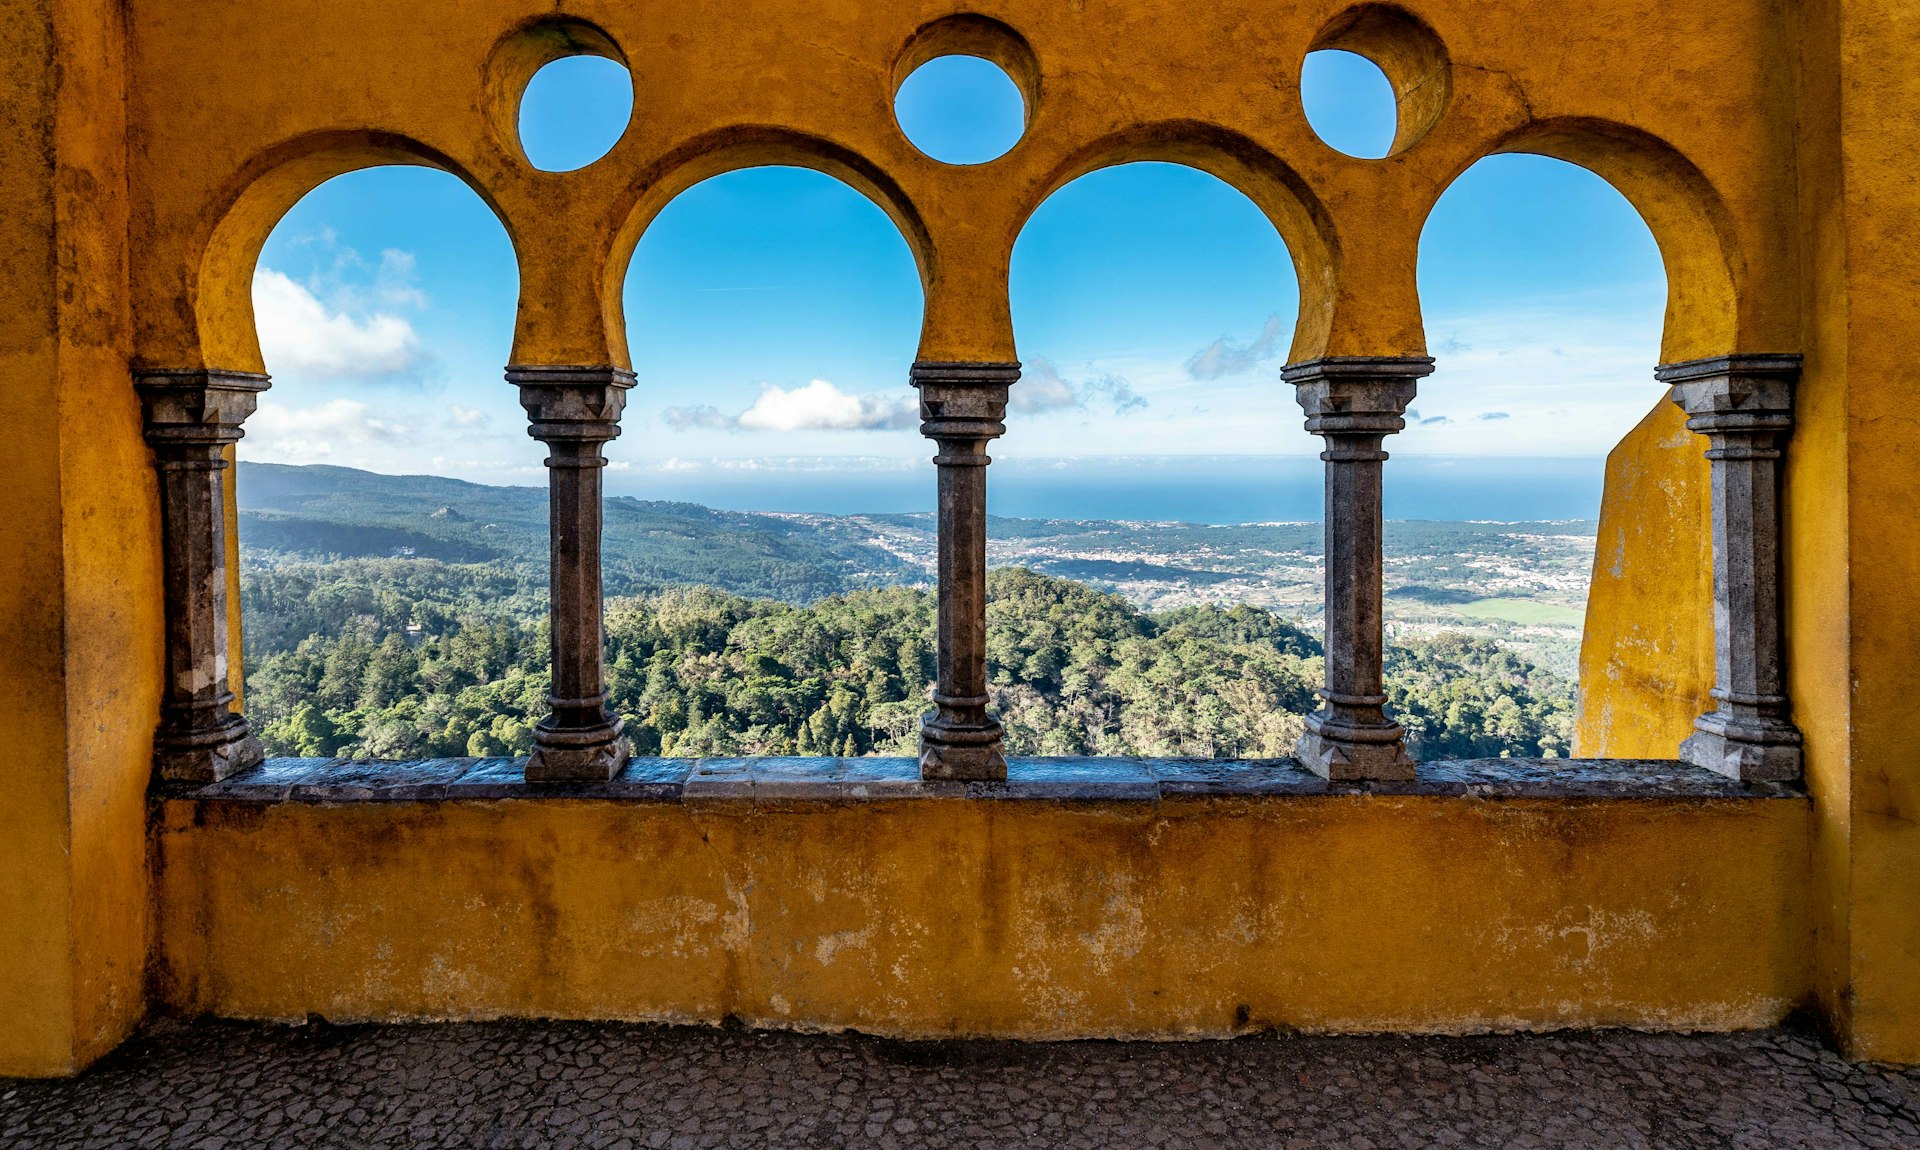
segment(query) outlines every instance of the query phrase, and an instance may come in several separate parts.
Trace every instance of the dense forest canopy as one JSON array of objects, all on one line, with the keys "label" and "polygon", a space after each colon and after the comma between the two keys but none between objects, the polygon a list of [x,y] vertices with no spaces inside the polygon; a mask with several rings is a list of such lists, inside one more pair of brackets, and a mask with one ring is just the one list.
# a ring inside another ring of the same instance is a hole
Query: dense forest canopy
[{"label": "dense forest canopy", "polygon": [[[272,754],[382,758],[526,754],[550,685],[544,578],[524,565],[443,562],[415,557],[283,562],[250,568],[243,582],[249,711]],[[798,604],[685,586],[612,599],[606,614],[611,697],[639,753],[675,756],[758,754],[912,754],[933,675],[934,600],[923,588],[862,589]],[[1193,605],[1149,614],[1116,594],[1020,568],[1001,568],[989,578],[989,674],[1010,754],[1271,757],[1287,754],[1312,706],[1322,669],[1319,640],[1268,609]],[[1445,634],[1388,649],[1389,697],[1420,758],[1566,755],[1573,704],[1572,684],[1487,639]]]}]

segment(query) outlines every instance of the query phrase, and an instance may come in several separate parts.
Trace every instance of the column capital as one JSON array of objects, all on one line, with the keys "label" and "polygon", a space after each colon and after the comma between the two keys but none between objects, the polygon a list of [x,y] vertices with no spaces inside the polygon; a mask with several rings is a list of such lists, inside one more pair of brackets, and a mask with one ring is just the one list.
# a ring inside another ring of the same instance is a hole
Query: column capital
[{"label": "column capital", "polygon": [[1017,362],[917,362],[910,368],[910,382],[920,393],[921,433],[929,438],[983,441],[997,437],[1006,431],[1004,422],[1010,387],[1020,379],[1021,364]]},{"label": "column capital", "polygon": [[625,405],[627,391],[636,383],[633,371],[609,366],[566,366],[520,365],[506,368],[506,380],[519,388],[520,400],[530,419],[529,436],[550,444],[601,444],[620,436],[619,420]]},{"label": "column capital", "polygon": [[1434,359],[1423,356],[1343,356],[1322,358],[1283,367],[1281,380],[1296,387],[1296,398],[1306,415],[1306,429],[1312,434],[1324,436],[1384,436],[1404,429],[1404,413],[1416,394],[1418,381],[1433,372]]},{"label": "column capital", "polygon": [[1661,365],[1655,368],[1656,380],[1671,385],[1673,402],[1689,415],[1688,428],[1710,436],[1748,432],[1775,433],[1790,429],[1793,421],[1793,399],[1802,361],[1798,354],[1744,354],[1714,357]]},{"label": "column capital", "polygon": [[142,399],[145,440],[159,452],[192,452],[224,447],[243,438],[242,423],[256,408],[259,394],[270,386],[270,377],[264,374],[213,369],[136,369],[133,374],[135,390]]}]

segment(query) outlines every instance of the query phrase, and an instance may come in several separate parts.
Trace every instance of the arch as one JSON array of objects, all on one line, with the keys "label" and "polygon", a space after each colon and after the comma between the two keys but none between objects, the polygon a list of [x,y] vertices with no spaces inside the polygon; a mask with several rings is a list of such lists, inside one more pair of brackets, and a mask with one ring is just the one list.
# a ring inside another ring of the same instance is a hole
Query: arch
[{"label": "arch", "polygon": [[778,127],[756,126],[727,128],[687,142],[660,159],[630,185],[631,195],[618,209],[620,220],[600,286],[603,323],[617,362],[630,363],[623,303],[624,288],[633,256],[648,227],[678,195],[703,181],[735,171],[760,167],[797,167],[818,171],[847,185],[879,207],[893,222],[913,256],[926,295],[936,275],[936,252],[921,214],[899,184],[878,165],[846,147],[821,138]]},{"label": "arch", "polygon": [[[1642,217],[1660,250],[1669,283],[1661,348],[1663,363],[1737,352],[1744,266],[1732,215],[1720,195],[1700,169],[1670,145],[1642,131],[1608,121],[1568,117],[1532,123],[1502,138],[1487,154],[1532,153],[1566,161],[1590,171],[1619,191]],[[1476,157],[1447,180],[1447,187],[1482,157]]]},{"label": "arch", "polygon": [[[1655,375],[1656,362],[1675,357],[1677,325],[1695,325],[1686,338],[1733,339],[1730,275],[1711,222],[1712,195],[1691,167],[1629,134],[1620,148],[1577,127],[1545,138],[1524,133],[1494,154],[1527,158],[1484,183],[1465,178],[1494,157],[1484,156],[1452,180],[1422,226],[1420,286],[1433,288],[1444,274],[1489,265],[1499,269],[1500,300],[1463,309],[1468,316],[1517,311],[1526,321],[1467,329],[1461,337],[1482,364],[1451,376],[1444,316],[1426,317],[1444,346],[1432,387],[1421,385],[1422,421],[1409,427],[1394,466],[1419,451],[1475,456],[1475,474],[1492,475],[1486,456],[1508,451],[1580,462],[1582,510],[1525,511],[1506,493],[1471,519],[1546,518],[1592,520],[1592,553],[1562,553],[1586,567],[1580,615],[1527,619],[1527,626],[1560,627],[1563,635],[1524,657],[1562,678],[1572,669],[1571,749],[1582,757],[1671,755],[1709,701],[1689,685],[1712,677],[1711,532],[1706,529],[1706,459]],[[1518,216],[1554,233],[1503,246],[1494,235],[1473,246],[1426,244],[1441,235],[1440,204],[1457,196],[1463,207],[1480,200],[1479,218],[1512,237]],[[1703,291],[1728,302],[1703,318],[1674,308],[1700,306]],[[1580,355],[1556,360],[1569,336],[1587,345]],[[1545,195],[1529,179],[1554,179],[1566,195]],[[1598,290],[1569,314],[1556,302]],[[1571,589],[1563,583],[1527,593],[1531,600]],[[1447,613],[1450,606],[1407,604],[1422,613]],[[1576,640],[1572,668],[1564,663],[1567,638]],[[1552,482],[1527,483],[1538,495],[1552,491]],[[1502,486],[1518,491],[1522,472]],[[1690,274],[1691,293],[1675,280]],[[1488,212],[1508,195],[1505,211]]]},{"label": "arch", "polygon": [[1291,255],[1301,300],[1288,361],[1293,362],[1323,354],[1331,328],[1340,249],[1330,216],[1299,175],[1277,157],[1241,135],[1193,120],[1142,125],[1098,140],[1071,154],[1037,185],[1038,191],[1016,212],[1017,227],[1002,252],[1001,281],[1009,275],[1013,246],[1041,205],[1069,183],[1091,172],[1128,163],[1158,162],[1182,165],[1215,177],[1250,199],[1274,226]]},{"label": "arch", "polygon": [[239,171],[223,197],[201,244],[195,283],[190,285],[195,327],[204,364],[230,370],[265,371],[254,322],[252,283],[259,255],[273,229],[291,208],[323,182],[351,172],[379,166],[420,166],[448,172],[472,189],[500,222],[518,256],[519,245],[504,213],[485,187],[444,154],[407,137],[385,132],[327,132],[300,137],[263,152]]},{"label": "arch", "polygon": [[[242,507],[274,482],[263,465],[327,465],[392,474],[435,472],[485,479],[489,463],[519,463],[536,447],[517,432],[526,426],[512,387],[496,381],[514,325],[516,254],[492,208],[441,164],[361,163],[315,183],[291,206],[273,211],[264,241],[229,271],[260,289],[253,324],[263,361],[277,376],[229,456],[239,467],[227,471],[228,672],[244,680],[256,734],[271,753],[354,750],[363,755],[403,758],[432,750],[457,755],[468,747],[414,722],[411,709],[444,689],[418,673],[426,642],[442,660],[467,622],[424,608],[433,598],[396,567],[376,572],[368,582],[423,607],[421,614],[398,614],[360,604],[332,613],[304,594],[341,578],[327,560],[383,563],[417,557],[431,563],[475,563],[498,554],[456,534],[439,538],[386,539],[274,532]],[[294,577],[283,596],[253,564],[240,564],[241,545],[287,552]],[[323,656],[352,671],[329,677],[295,648],[315,636],[327,643]],[[276,314],[294,319],[283,331],[321,330],[325,337],[276,340]],[[325,163],[279,189],[290,194],[337,163]],[[531,646],[529,623],[514,641]],[[380,688],[362,687],[378,667]]]},{"label": "arch", "polygon": [[1278,380],[1299,311],[1294,257],[1264,211],[1234,185],[1191,165],[1140,160],[1094,169],[1056,190],[1031,216],[1016,241],[1008,282],[1009,304],[1024,366],[1022,382],[1011,392],[1006,437],[995,441],[993,474],[1010,481],[991,488],[994,515],[1121,520],[1188,518],[1237,523],[1297,518],[1301,509],[1284,506],[1295,485],[1248,482],[1271,461],[1221,458],[1295,453],[1308,443],[1290,388]]}]

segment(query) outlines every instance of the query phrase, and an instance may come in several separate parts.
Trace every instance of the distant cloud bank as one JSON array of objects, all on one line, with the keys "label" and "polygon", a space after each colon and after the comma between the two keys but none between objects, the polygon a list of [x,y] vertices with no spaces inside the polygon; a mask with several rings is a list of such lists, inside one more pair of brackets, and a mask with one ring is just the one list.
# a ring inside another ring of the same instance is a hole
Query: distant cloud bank
[{"label": "distant cloud bank", "polygon": [[[333,459],[337,448],[365,448],[376,445],[396,445],[412,439],[416,431],[403,421],[377,417],[367,404],[341,397],[304,409],[264,403],[246,425],[247,454],[252,458],[282,462],[307,463]],[[362,459],[355,454],[349,462],[357,465]]]},{"label": "distant cloud bank", "polygon": [[[731,415],[712,405],[673,406],[661,410],[661,418],[670,428],[762,432],[843,431],[881,431],[915,427],[919,419],[918,396],[910,391],[858,394],[845,391],[830,381],[817,379],[792,390],[769,384],[746,410]],[[1010,392],[1009,409],[1029,414],[1086,408],[1095,403],[1110,406],[1114,414],[1125,414],[1147,406],[1124,377],[1108,373],[1075,383],[1065,379],[1054,364],[1042,357],[1033,357]]]}]

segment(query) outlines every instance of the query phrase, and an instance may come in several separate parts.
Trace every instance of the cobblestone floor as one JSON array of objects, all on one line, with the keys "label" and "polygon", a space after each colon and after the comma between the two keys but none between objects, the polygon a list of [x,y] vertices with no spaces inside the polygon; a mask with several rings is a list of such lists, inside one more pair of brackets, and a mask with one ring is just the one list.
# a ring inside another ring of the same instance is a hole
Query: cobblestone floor
[{"label": "cobblestone floor", "polygon": [[0,1147],[607,1147],[1402,1147],[1920,1147],[1920,1071],[1847,1063],[1799,1032],[1670,1038],[1621,1032],[1457,1039],[1264,1037],[1181,1044],[900,1043],[869,1038],[591,1024],[290,1027],[208,1023],[158,1025],[75,1082],[0,1081]]}]

